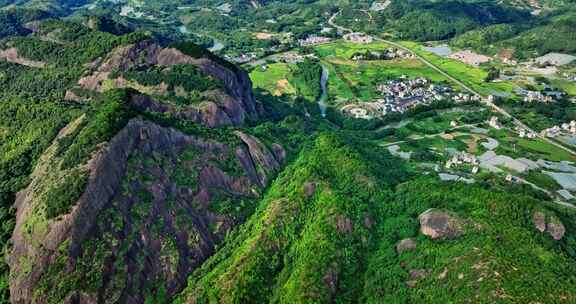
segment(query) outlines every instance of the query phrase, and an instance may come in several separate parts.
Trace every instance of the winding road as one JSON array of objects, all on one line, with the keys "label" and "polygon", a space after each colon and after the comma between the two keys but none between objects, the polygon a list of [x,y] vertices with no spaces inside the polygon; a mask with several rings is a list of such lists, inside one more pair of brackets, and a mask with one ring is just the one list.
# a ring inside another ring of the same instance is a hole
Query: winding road
[{"label": "winding road", "polygon": [[[423,63],[448,79],[461,87],[465,90],[474,95],[481,96],[484,103],[498,113],[508,118],[512,119],[515,125],[526,130],[531,133],[538,134],[538,137],[544,141],[568,152],[573,155],[576,155],[575,151],[548,138],[539,134],[515,117],[502,108],[492,102],[487,98],[461,81],[455,78],[411,49],[398,43],[377,37],[372,37],[376,41],[383,42],[408,52],[412,54]],[[334,22],[335,18],[342,12],[339,11],[331,16],[328,21],[328,24],[335,28],[342,33],[350,33],[354,31],[350,29],[339,25]]]}]

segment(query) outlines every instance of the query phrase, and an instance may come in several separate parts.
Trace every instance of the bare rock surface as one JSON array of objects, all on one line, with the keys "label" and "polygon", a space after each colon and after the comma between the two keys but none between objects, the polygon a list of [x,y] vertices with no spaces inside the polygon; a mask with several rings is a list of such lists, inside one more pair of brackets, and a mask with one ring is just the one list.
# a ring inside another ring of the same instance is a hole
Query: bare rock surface
[{"label": "bare rock surface", "polygon": [[[51,284],[59,288],[58,281],[71,276],[83,276],[82,269],[74,265],[96,252],[93,246],[102,246],[111,254],[109,262],[127,266],[121,269],[110,268],[103,262],[98,292],[81,290],[68,294],[64,302],[75,303],[100,303],[105,297],[112,302],[129,300],[133,303],[143,303],[145,295],[138,290],[158,279],[165,283],[168,294],[173,295],[184,287],[188,275],[214,252],[214,248],[238,222],[232,215],[216,213],[209,208],[212,204],[258,197],[258,189],[265,187],[269,179],[260,177],[258,169],[273,175],[280,169],[280,164],[259,140],[249,135],[242,135],[249,144],[233,147],[218,142],[184,134],[177,130],[162,127],[150,122],[135,119],[96,152],[85,167],[89,173],[87,185],[83,194],[69,213],[54,219],[35,219],[42,216],[42,201],[34,190],[42,183],[47,167],[54,163],[56,155],[49,153],[57,148],[58,139],[39,162],[30,185],[18,195],[16,228],[12,237],[12,247],[7,260],[11,267],[10,286],[12,303],[45,303],[47,294],[33,294],[44,280],[43,275],[50,267],[65,260],[66,266],[55,275],[50,275]],[[226,162],[238,167],[233,174],[217,164]],[[69,133],[71,128],[64,128],[59,138]],[[120,244],[129,251],[124,252],[112,244]],[[31,269],[25,265],[35,265]]]},{"label": "bare rock surface", "polygon": [[[252,83],[247,73],[240,69],[207,57],[194,58],[174,48],[164,48],[151,41],[143,41],[138,43],[118,48],[105,58],[92,64],[92,73],[80,79],[77,83],[81,88],[94,91],[103,91],[103,82],[110,79],[110,75],[115,71],[124,72],[134,67],[140,67],[186,65],[192,65],[198,67],[203,73],[221,81],[224,87],[223,91],[206,92],[207,103],[200,107],[190,106],[179,112],[169,105],[161,106],[156,101],[153,105],[149,99],[146,103],[139,99],[137,104],[141,106],[149,105],[151,110],[172,113],[176,112],[179,117],[212,126],[231,125],[240,125],[247,119],[256,120],[261,110],[254,97],[252,90]],[[111,79],[116,87],[127,87],[126,81],[121,77]]]},{"label": "bare rock surface", "polygon": [[460,219],[446,211],[431,209],[419,215],[421,233],[434,239],[447,239],[459,237],[464,233],[463,223]]},{"label": "bare rock surface", "polygon": [[558,241],[562,239],[566,233],[566,229],[562,222],[555,216],[551,215],[547,215],[543,212],[539,211],[535,211],[533,215],[533,221],[535,229],[541,233],[548,233],[554,240]]},{"label": "bare rock surface", "polygon": [[257,174],[260,185],[268,184],[270,175],[281,167],[281,163],[285,160],[281,159],[277,159],[271,151],[258,139],[250,135],[240,131],[235,131],[235,133],[245,144],[255,164],[257,164],[256,169]]},{"label": "bare rock surface", "polygon": [[4,60],[8,62],[14,63],[30,67],[37,68],[44,68],[47,64],[41,61],[36,61],[19,56],[18,51],[16,48],[10,48],[5,50],[0,50],[0,59]]},{"label": "bare rock surface", "polygon": [[415,241],[411,239],[403,239],[405,240],[401,240],[396,246],[396,250],[398,254],[409,251],[412,251],[416,249],[417,245]]}]

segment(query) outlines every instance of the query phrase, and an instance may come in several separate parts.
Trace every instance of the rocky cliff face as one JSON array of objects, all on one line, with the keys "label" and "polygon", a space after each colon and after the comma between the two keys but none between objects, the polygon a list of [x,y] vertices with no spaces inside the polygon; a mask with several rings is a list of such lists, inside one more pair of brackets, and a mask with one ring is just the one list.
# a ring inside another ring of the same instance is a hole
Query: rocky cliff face
[{"label": "rocky cliff face", "polygon": [[101,147],[89,162],[80,168],[88,173],[88,181],[84,192],[69,213],[53,219],[47,218],[41,188],[60,166],[57,152],[61,138],[80,127],[80,122],[76,122],[62,131],[60,136],[39,163],[30,186],[18,195],[17,204],[18,211],[16,228],[12,238],[13,245],[8,260],[11,267],[10,286],[12,303],[142,303],[155,294],[173,295],[184,287],[187,276],[213,253],[215,247],[238,221],[237,212],[257,198],[261,189],[268,184],[271,174],[277,173],[284,160],[285,151],[277,144],[271,150],[254,137],[244,133],[237,133],[241,143],[235,146],[184,134],[174,129],[166,128],[135,118],[110,141]]},{"label": "rocky cliff face", "polygon": [[[130,86],[120,74],[134,68],[143,69],[155,66],[168,67],[179,65],[191,65],[198,68],[207,75],[222,82],[224,88],[223,92],[206,92],[204,96],[206,100],[202,107],[194,106],[188,106],[182,110],[186,112],[204,112],[200,114],[192,114],[184,115],[185,118],[190,118],[194,121],[200,121],[210,126],[231,125],[240,125],[247,119],[256,120],[260,112],[260,108],[256,102],[252,90],[252,84],[246,72],[231,65],[224,64],[224,62],[201,54],[194,58],[175,48],[164,48],[151,41],[145,41],[119,48],[105,58],[96,61],[90,64],[91,74],[78,81],[78,85],[83,89],[95,91],[102,91],[106,89],[105,83],[112,81],[113,85],[120,88]],[[111,77],[118,74],[121,76]]]}]

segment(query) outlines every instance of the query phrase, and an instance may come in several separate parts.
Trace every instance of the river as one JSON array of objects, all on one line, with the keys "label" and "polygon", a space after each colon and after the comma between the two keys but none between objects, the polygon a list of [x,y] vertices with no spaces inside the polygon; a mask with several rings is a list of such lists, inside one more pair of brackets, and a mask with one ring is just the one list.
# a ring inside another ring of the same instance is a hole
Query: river
[{"label": "river", "polygon": [[329,78],[329,73],[328,69],[324,66],[322,66],[321,86],[322,92],[322,93],[318,100],[318,104],[320,109],[321,115],[326,118],[327,103],[326,102],[328,98],[328,94],[327,85]]},{"label": "river", "polygon": [[[208,49],[210,52],[217,52],[222,50],[225,46],[223,42],[211,36],[205,35],[205,36],[210,38],[213,42],[213,46]],[[185,25],[182,25],[178,27],[178,31],[182,33],[183,34],[188,35],[192,34]]]}]

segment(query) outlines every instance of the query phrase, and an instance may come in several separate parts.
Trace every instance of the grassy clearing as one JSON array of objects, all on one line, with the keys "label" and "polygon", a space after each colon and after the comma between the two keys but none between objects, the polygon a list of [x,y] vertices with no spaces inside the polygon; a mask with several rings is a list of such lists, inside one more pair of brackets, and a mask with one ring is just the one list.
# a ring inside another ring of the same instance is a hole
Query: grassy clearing
[{"label": "grassy clearing", "polygon": [[355,95],[353,91],[352,85],[346,80],[346,76],[342,70],[342,66],[334,64],[324,61],[323,64],[328,69],[329,73],[328,89],[329,93],[331,99],[336,100],[349,100],[354,99]]},{"label": "grassy clearing", "polygon": [[360,52],[364,52],[367,50],[384,50],[390,48],[391,46],[385,43],[381,42],[377,42],[369,44],[358,44],[342,41],[338,41],[332,43],[320,45],[315,47],[316,52],[323,58],[328,57],[337,57],[342,58],[347,60],[351,58],[354,53]]},{"label": "grassy clearing", "polygon": [[552,161],[576,161],[576,157],[566,151],[545,142],[541,140],[533,140],[519,139],[518,144],[520,147],[546,155],[545,159],[546,158]]},{"label": "grassy clearing", "polygon": [[254,87],[268,91],[274,95],[279,96],[285,94],[295,94],[296,91],[288,79],[290,78],[291,70],[290,66],[285,63],[276,63],[268,65],[267,70],[256,69],[250,73],[250,77],[253,82]]}]

